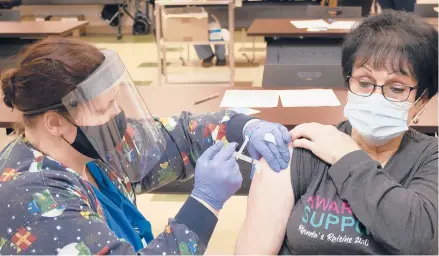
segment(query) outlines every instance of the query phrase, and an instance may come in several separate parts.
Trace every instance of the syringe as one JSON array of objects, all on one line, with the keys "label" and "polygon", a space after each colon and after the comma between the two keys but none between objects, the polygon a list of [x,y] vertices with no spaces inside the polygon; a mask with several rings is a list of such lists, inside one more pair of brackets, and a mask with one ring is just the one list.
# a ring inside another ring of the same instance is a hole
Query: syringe
[{"label": "syringe", "polygon": [[243,151],[249,140],[249,137],[247,136],[246,135],[244,141],[239,151],[234,153],[234,157],[237,159],[239,159],[249,163],[253,165],[255,165],[255,169],[256,173],[258,173],[260,172],[260,168],[259,161],[252,158],[248,156],[242,154]]}]

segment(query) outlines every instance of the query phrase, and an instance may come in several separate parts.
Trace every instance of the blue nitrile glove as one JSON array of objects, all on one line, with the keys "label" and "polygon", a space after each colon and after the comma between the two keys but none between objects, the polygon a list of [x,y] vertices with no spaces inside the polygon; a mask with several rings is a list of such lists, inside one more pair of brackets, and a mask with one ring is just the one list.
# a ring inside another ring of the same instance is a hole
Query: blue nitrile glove
[{"label": "blue nitrile glove", "polygon": [[233,154],[235,151],[237,143],[231,143],[225,146],[223,142],[221,141],[206,150],[199,158],[197,161],[195,171],[195,183],[191,195],[199,199],[204,201],[216,210],[220,210],[224,204],[241,186],[243,179],[236,160]]},{"label": "blue nitrile glove", "polygon": [[[263,156],[269,165],[275,172],[279,172],[282,170],[287,168],[290,160],[290,153],[288,149],[288,145],[291,141],[291,136],[287,128],[279,124],[262,121],[251,121],[244,127],[244,136],[249,136],[249,141],[247,149],[248,153],[253,159],[260,160],[262,156]],[[272,134],[276,143],[276,144],[265,140],[266,134]],[[252,171],[254,171],[254,167],[252,167]]]}]

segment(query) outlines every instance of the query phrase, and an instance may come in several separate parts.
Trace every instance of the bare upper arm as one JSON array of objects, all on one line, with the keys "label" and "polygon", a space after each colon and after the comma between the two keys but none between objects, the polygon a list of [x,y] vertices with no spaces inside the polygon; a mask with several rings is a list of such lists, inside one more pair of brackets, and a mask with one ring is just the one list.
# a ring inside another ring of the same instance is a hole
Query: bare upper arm
[{"label": "bare upper arm", "polygon": [[[236,253],[257,254],[277,254],[284,238],[287,223],[294,204],[294,197],[291,183],[290,168],[291,162],[287,169],[283,170],[279,173],[274,172],[268,165],[263,158],[260,162],[261,167],[261,171],[255,174],[252,181],[248,198],[246,219],[239,238],[236,249]],[[292,147],[289,151],[292,152]]]}]

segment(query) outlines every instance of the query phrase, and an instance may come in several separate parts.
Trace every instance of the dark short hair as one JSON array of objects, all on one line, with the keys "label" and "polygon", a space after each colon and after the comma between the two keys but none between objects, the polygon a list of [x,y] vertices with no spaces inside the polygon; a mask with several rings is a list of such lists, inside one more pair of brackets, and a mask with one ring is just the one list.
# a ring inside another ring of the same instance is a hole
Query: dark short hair
[{"label": "dark short hair", "polygon": [[360,66],[368,63],[373,69],[380,70],[386,69],[412,75],[417,80],[418,84],[417,99],[426,90],[427,95],[430,99],[438,92],[438,32],[434,27],[426,22],[420,17],[410,13],[390,10],[385,10],[381,14],[366,18],[351,31],[344,39],[342,47],[342,61],[343,75],[347,76],[351,74],[354,66]]}]

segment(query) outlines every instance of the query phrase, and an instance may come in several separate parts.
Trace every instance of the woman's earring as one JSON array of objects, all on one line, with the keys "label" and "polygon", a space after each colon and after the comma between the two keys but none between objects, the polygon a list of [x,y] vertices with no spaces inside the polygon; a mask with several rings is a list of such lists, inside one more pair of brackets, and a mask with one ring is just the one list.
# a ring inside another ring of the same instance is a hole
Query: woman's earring
[{"label": "woman's earring", "polygon": [[427,103],[414,117],[412,121],[414,124],[418,124],[420,115],[423,113],[427,105]]}]

